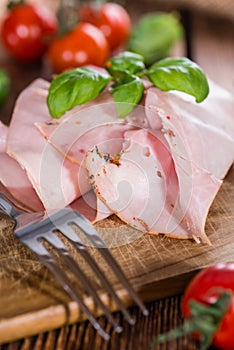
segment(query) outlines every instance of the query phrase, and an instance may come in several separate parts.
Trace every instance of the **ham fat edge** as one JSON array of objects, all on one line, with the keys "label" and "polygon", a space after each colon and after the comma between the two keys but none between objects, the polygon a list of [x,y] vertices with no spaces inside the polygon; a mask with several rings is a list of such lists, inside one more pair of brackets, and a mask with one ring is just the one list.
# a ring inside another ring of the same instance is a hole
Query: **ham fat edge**
[{"label": "ham fat edge", "polygon": [[118,118],[116,106],[110,94],[105,90],[95,100],[74,108],[64,114],[58,121],[50,117],[46,102],[49,83],[42,79],[37,79],[24,89],[17,99],[9,128],[0,123],[0,177],[1,185],[10,192],[12,196],[33,211],[50,210],[59,209],[69,205],[86,216],[92,223],[101,220],[113,213],[126,223],[145,233],[162,234],[177,238],[191,238],[198,242],[210,243],[204,229],[209,209],[234,159],[234,100],[227,91],[210,81],[210,93],[207,99],[198,105],[191,96],[176,92],[163,92],[154,87],[147,87],[143,103],[124,119]]}]

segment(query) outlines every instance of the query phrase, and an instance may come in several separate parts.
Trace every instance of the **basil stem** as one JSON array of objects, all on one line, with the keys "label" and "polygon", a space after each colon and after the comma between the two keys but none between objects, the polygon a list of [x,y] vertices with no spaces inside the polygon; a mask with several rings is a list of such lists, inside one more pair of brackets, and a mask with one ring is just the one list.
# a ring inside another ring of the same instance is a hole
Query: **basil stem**
[{"label": "basil stem", "polygon": [[113,85],[109,90],[112,94],[116,103],[118,112],[120,118],[123,118],[132,112],[132,111],[141,100],[143,96],[144,90],[144,86],[140,78],[136,76],[132,75],[133,76],[127,76],[119,83]]}]

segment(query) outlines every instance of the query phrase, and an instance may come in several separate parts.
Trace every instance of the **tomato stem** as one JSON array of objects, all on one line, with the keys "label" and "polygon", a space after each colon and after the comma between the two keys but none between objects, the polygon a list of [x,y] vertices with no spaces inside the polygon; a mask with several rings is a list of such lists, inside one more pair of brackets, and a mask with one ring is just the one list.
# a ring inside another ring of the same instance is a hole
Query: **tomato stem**
[{"label": "tomato stem", "polygon": [[60,5],[57,11],[57,17],[59,25],[59,35],[63,35],[67,33],[73,29],[76,25],[78,22],[77,4],[76,6],[77,1],[75,0],[71,0],[67,1],[61,0]]},{"label": "tomato stem", "polygon": [[179,337],[193,333],[199,333],[201,338],[201,343],[200,350],[206,350],[212,343],[215,334],[217,330],[220,325],[221,321],[229,306],[233,295],[229,292],[224,291],[213,304],[206,305],[191,299],[189,306],[191,313],[190,318],[181,326],[165,334],[160,335],[152,341],[154,345],[175,339]]}]

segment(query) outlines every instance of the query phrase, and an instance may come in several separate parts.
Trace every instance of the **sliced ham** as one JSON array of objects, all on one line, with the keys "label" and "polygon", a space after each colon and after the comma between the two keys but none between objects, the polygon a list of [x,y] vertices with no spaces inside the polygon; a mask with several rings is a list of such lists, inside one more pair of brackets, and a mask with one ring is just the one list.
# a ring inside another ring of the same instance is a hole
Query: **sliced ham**
[{"label": "sliced ham", "polygon": [[[64,114],[60,120],[50,119],[46,102],[49,83],[39,78],[22,92],[17,101],[9,130],[6,149],[8,156],[3,154],[2,161],[10,157],[9,166],[20,165],[22,174],[27,174],[25,181],[32,185],[44,206],[46,210],[53,210],[69,205],[74,209],[82,213],[93,223],[114,213],[127,223],[144,232],[156,234],[160,233],[179,238],[192,238],[197,241],[210,242],[204,231],[206,218],[211,204],[221,185],[223,179],[234,160],[234,125],[233,110],[234,104],[232,96],[223,89],[210,82],[210,94],[204,102],[196,104],[193,99],[182,93],[166,92],[147,86],[146,95],[142,103],[125,119],[118,119],[116,107],[110,94],[106,90],[94,101],[76,107]],[[2,179],[8,175],[2,171]]]},{"label": "sliced ham", "polygon": [[[67,160],[49,144],[43,139],[34,125],[35,122],[44,122],[50,119],[46,102],[49,84],[48,82],[41,79],[37,79],[20,94],[15,106],[9,130],[7,144],[7,153],[16,160],[26,172],[31,182],[43,204],[47,211],[63,207],[70,203],[84,193],[91,189],[88,183],[85,169],[81,169],[78,165],[74,164]],[[79,177],[80,183],[77,182]]]}]

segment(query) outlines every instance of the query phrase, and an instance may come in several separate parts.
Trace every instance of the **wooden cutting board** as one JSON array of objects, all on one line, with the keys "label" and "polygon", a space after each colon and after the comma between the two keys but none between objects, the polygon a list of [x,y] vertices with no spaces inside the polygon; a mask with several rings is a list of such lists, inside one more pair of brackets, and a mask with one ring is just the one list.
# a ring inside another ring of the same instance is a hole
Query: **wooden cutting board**
[{"label": "wooden cutting board", "polygon": [[[181,292],[192,275],[200,269],[211,264],[234,259],[234,169],[232,167],[211,207],[206,225],[206,231],[212,244],[211,246],[200,244],[187,240],[171,239],[163,236],[143,235],[120,221],[114,216],[99,223],[97,227],[109,246],[130,280],[143,299],[147,301]],[[73,323],[84,319],[79,310],[76,303],[71,301],[49,272],[44,268],[33,254],[15,239],[9,222],[1,218],[0,226],[0,343],[3,343],[60,327],[68,323]],[[98,252],[91,249],[94,256],[107,272],[109,277],[126,305],[130,305],[131,301],[124,290],[119,286],[115,279],[99,256]],[[100,293],[105,302],[113,311],[117,308],[100,289]],[[98,316],[99,312],[84,293],[84,298]],[[99,288],[97,281],[93,278],[92,273],[87,270],[94,281],[95,288]],[[84,267],[84,262],[80,262]]]}]

